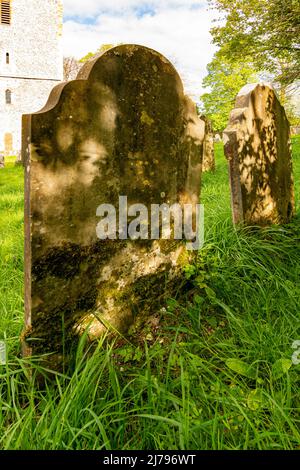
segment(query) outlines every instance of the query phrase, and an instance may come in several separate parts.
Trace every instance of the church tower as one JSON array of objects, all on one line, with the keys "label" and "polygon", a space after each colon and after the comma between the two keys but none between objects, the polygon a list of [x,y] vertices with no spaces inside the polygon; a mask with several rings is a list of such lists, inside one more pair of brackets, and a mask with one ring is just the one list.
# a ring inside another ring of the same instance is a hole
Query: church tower
[{"label": "church tower", "polygon": [[0,153],[7,155],[14,155],[21,150],[21,115],[36,112],[44,106],[53,87],[63,80],[62,32],[63,16],[62,0],[0,0],[0,12],[1,16],[0,31]]}]

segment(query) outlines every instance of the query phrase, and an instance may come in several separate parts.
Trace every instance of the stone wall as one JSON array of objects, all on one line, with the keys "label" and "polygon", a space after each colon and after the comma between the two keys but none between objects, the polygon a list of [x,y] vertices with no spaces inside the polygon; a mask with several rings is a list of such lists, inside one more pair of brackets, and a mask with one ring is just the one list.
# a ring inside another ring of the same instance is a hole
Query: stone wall
[{"label": "stone wall", "polygon": [[[62,26],[62,0],[12,0],[11,15],[11,25],[0,25],[0,151],[5,151],[5,134],[12,136],[13,148],[8,153],[16,154],[21,149],[21,114],[37,111],[44,105],[53,86],[63,80],[62,46],[61,42]],[[12,98],[12,104],[6,104],[5,97],[5,90],[11,90]],[[6,63],[6,56],[9,52],[9,64]]]}]

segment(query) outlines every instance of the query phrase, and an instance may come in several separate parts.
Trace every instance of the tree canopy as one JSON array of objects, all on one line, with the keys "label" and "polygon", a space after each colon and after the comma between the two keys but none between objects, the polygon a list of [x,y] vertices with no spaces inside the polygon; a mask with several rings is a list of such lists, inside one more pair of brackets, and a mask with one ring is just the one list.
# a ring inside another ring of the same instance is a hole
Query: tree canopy
[{"label": "tree canopy", "polygon": [[255,82],[262,78],[272,81],[279,93],[281,102],[285,107],[291,124],[297,124],[299,120],[290,96],[291,90],[299,88],[300,78],[300,0],[208,0],[211,6],[220,12],[220,22],[211,30],[213,41],[219,48],[213,59],[207,68],[208,74],[202,83],[205,88],[210,88],[210,91],[201,96],[202,104],[202,111],[211,119],[215,130],[220,132],[226,127],[230,111],[233,107],[236,95],[245,84]]},{"label": "tree canopy", "polygon": [[202,107],[201,111],[212,121],[213,128],[215,132],[222,132],[225,128],[228,122],[230,112],[234,105],[236,96],[242,87],[248,83],[253,83],[257,81],[257,74],[252,64],[240,62],[232,62],[222,55],[222,51],[218,51],[207,68],[208,74],[203,81],[204,88],[209,87],[211,91],[201,95]]},{"label": "tree canopy", "polygon": [[114,47],[114,45],[112,44],[103,44],[98,48],[96,52],[91,52],[87,53],[84,57],[81,58],[79,62],[84,63],[88,61],[94,57],[96,55],[100,53],[103,53],[110,49]]},{"label": "tree canopy", "polygon": [[300,0],[208,0],[219,12],[225,14],[224,20],[219,26],[212,28],[213,41],[222,49],[222,53],[230,60],[243,60],[253,62],[257,70],[265,70],[275,75],[276,79],[286,86],[298,82],[300,75]]}]

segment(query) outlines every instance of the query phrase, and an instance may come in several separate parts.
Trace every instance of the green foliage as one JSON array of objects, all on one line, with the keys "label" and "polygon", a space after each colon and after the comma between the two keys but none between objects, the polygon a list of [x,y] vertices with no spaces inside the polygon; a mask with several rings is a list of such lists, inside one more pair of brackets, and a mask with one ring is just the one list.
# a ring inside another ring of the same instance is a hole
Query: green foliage
[{"label": "green foliage", "polygon": [[222,53],[231,61],[240,61],[253,62],[258,70],[265,70],[276,76],[277,80],[286,86],[299,80],[300,72],[300,44],[299,40],[300,34],[300,0],[209,0],[211,5],[218,9],[224,20],[224,14],[226,21],[212,29],[214,42],[222,49]]},{"label": "green foliage", "polygon": [[273,380],[277,380],[284,376],[285,376],[292,366],[292,362],[290,359],[282,358],[283,359],[279,359],[273,364],[272,369],[272,374]]},{"label": "green foliage", "polygon": [[227,367],[239,375],[246,377],[250,379],[255,379],[256,377],[256,373],[255,369],[243,361],[240,360],[236,358],[232,358],[234,359],[227,359],[226,362]]},{"label": "green foliage", "polygon": [[112,44],[103,44],[98,48],[96,52],[90,52],[88,53],[78,61],[81,63],[84,63],[90,60],[94,57],[99,54],[102,54],[108,50],[114,47],[114,45]]},{"label": "green foliage", "polygon": [[282,103],[285,108],[286,113],[291,126],[300,126],[300,109],[296,109],[296,107],[292,102],[290,98],[288,97],[289,98],[284,101],[286,102],[282,102]]},{"label": "green foliage", "polygon": [[210,87],[210,92],[206,93],[201,96],[202,104],[202,111],[212,122],[213,128],[215,132],[222,132],[227,125],[230,113],[234,106],[236,96],[242,87],[248,83],[253,83],[257,81],[257,75],[252,65],[244,62],[237,62],[233,63],[224,57],[220,51],[215,54],[212,62],[207,66],[208,74],[203,81],[203,87]]},{"label": "green foliage", "polygon": [[[216,146],[217,167],[214,174],[203,175],[202,200],[206,209],[206,242],[195,263],[185,269],[191,286],[186,299],[170,300],[164,312],[158,312],[137,338],[134,334],[125,341],[119,338],[113,346],[100,341],[95,350],[88,350],[83,339],[78,347],[73,373],[53,374],[43,390],[37,383],[36,375],[45,373],[35,359],[20,359],[19,336],[23,324],[22,299],[23,259],[22,195],[23,171],[9,163],[0,173],[0,222],[1,226],[0,263],[0,336],[7,338],[8,364],[0,367],[0,449],[83,450],[93,449],[220,450],[263,450],[298,449],[300,438],[299,405],[300,365],[291,365],[292,343],[299,338],[300,258],[300,137],[293,139],[295,180],[297,201],[297,216],[291,225],[282,227],[237,229],[232,226],[227,168],[221,144]],[[33,378],[28,377],[28,362],[32,367]]]},{"label": "green foliage", "polygon": [[21,323],[23,315],[23,207],[24,203],[23,182],[23,171],[21,167],[15,167],[13,162],[16,159],[10,157],[6,159],[6,168],[0,170],[0,340],[4,333],[10,338],[16,338],[21,330]]}]

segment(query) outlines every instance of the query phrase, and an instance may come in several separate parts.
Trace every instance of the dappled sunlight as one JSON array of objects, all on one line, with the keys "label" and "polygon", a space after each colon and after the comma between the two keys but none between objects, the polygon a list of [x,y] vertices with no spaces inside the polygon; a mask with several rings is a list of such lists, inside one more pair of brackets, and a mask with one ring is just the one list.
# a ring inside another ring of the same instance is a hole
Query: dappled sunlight
[{"label": "dappled sunlight", "polygon": [[69,122],[64,123],[66,124],[60,123],[59,122],[59,127],[56,134],[56,138],[59,150],[63,152],[67,151],[72,145],[74,143],[75,137],[75,131],[74,126]]},{"label": "dappled sunlight", "polygon": [[268,225],[288,222],[293,215],[294,199],[291,153],[290,144],[289,125],[284,109],[280,104],[273,89],[266,84],[245,86],[238,96],[236,104],[237,108],[231,113],[229,125],[225,131],[225,152],[229,161],[232,196],[233,218],[236,223],[243,222],[254,225]]},{"label": "dappled sunlight", "polygon": [[76,175],[79,183],[79,181],[86,185],[90,185],[97,176],[101,175],[101,168],[99,168],[99,164],[102,165],[106,165],[108,162],[108,155],[106,150],[104,146],[93,139],[90,139],[86,141],[81,143],[78,149],[79,157],[76,166]]},{"label": "dappled sunlight", "polygon": [[75,336],[88,330],[90,338],[95,339],[106,329],[105,324],[125,333],[136,316],[141,314],[145,317],[158,307],[165,297],[171,295],[182,281],[181,263],[189,258],[185,247],[180,240],[138,240],[134,243],[127,240],[98,240],[96,229],[98,224],[97,209],[102,203],[118,207],[119,195],[127,195],[128,205],[142,204],[148,209],[154,204],[192,203],[195,207],[199,202],[205,124],[197,115],[196,105],[185,96],[180,78],[171,63],[158,53],[141,46],[124,45],[112,49],[83,67],[76,80],[55,88],[44,110],[29,117],[31,121],[30,150],[31,161],[27,162],[26,179],[31,188],[26,214],[27,241],[32,257],[27,264],[31,284],[26,286],[32,305],[27,307],[27,319],[32,315],[33,334],[41,340],[34,345],[37,351],[62,351],[62,314],[65,322],[68,346],[72,345]]}]

